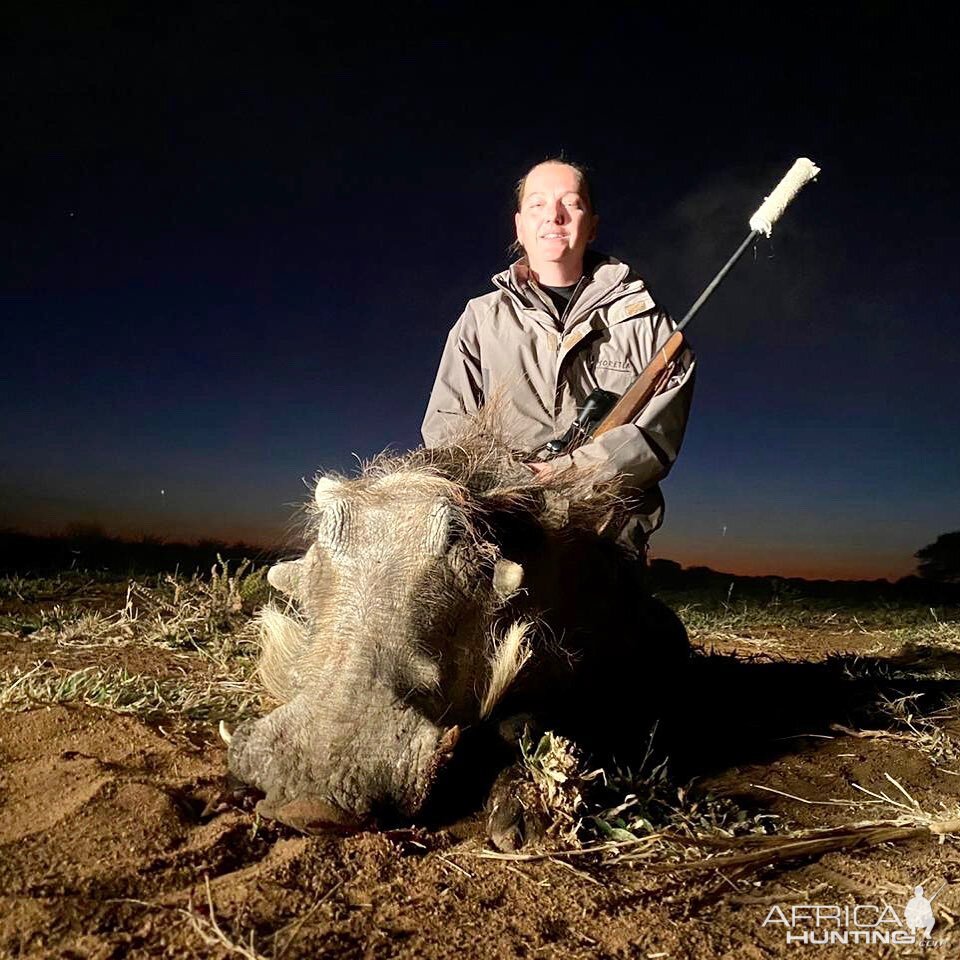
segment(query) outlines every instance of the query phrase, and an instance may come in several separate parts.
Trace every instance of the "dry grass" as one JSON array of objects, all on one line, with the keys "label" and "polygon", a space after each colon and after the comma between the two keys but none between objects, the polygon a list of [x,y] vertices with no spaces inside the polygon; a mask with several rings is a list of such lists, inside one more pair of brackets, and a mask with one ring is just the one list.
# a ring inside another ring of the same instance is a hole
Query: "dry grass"
[{"label": "dry grass", "polygon": [[268,958],[257,950],[253,930],[249,932],[245,943],[232,938],[223,928],[217,917],[213,901],[209,876],[205,874],[204,881],[205,902],[197,905],[191,895],[186,908],[178,907],[127,897],[113,899],[108,902],[130,904],[160,912],[169,912],[185,922],[197,937],[208,947],[216,948],[219,953],[225,953],[229,956],[239,956],[249,960],[280,960],[281,954],[274,953],[272,958]]},{"label": "dry grass", "polygon": [[625,849],[645,848],[644,856],[669,857],[678,844],[696,844],[700,837],[728,840],[747,835],[768,835],[774,832],[781,818],[773,814],[747,811],[730,800],[671,782],[666,759],[656,759],[653,747],[656,728],[648,738],[646,755],[637,769],[616,766],[606,769],[586,769],[579,749],[571,741],[548,732],[534,742],[526,732],[521,741],[523,771],[534,787],[539,809],[547,815],[550,825],[547,835],[552,845],[578,851],[601,853],[606,860]]},{"label": "dry grass", "polygon": [[242,644],[253,644],[253,632],[247,629],[253,608],[269,596],[265,568],[251,570],[249,561],[242,562],[234,573],[229,570],[229,564],[221,560],[211,570],[208,578],[194,576],[187,580],[168,575],[153,587],[130,580],[124,606],[112,614],[71,609],[58,604],[40,612],[41,625],[30,637],[35,640],[53,640],[59,645],[79,648],[121,644],[144,644],[193,650],[221,664],[242,651]]},{"label": "dry grass", "polygon": [[[255,657],[258,646],[251,620],[252,608],[268,596],[264,569],[252,570],[246,561],[233,571],[221,560],[205,579],[197,576],[186,579],[168,576],[153,586],[130,581],[123,606],[113,613],[72,609],[57,603],[39,613],[40,625],[28,641],[60,649],[74,657],[78,652],[111,646],[170,651],[171,656],[147,674],[121,666],[90,666],[79,669],[62,666],[55,651],[29,668],[15,667],[0,673],[0,709],[21,710],[40,704],[78,703],[150,718],[172,714],[191,721],[232,720],[261,713],[264,708],[262,688],[255,680]],[[37,594],[19,580],[7,584],[21,595]]]},{"label": "dry grass", "polygon": [[547,824],[547,836],[552,842],[564,845],[577,844],[583,829],[584,818],[588,813],[585,796],[591,782],[603,775],[601,770],[588,771],[584,769],[580,749],[568,739],[549,732],[534,740],[526,728],[519,742],[522,760],[522,767],[531,787],[529,801],[536,806]]},{"label": "dry grass", "polygon": [[191,899],[187,909],[179,911],[186,919],[191,928],[208,947],[214,947],[224,951],[228,954],[242,957],[246,960],[268,960],[265,956],[256,950],[253,930],[249,933],[247,943],[237,942],[224,931],[217,919],[212,898],[209,877],[205,877],[205,886],[206,902],[203,908],[197,908]]},{"label": "dry grass", "polygon": [[949,647],[960,652],[960,621],[955,607],[935,607],[905,603],[899,604],[881,600],[855,607],[847,607],[831,599],[805,597],[793,587],[785,585],[763,596],[755,592],[740,597],[736,586],[732,581],[724,598],[718,597],[710,590],[698,595],[690,591],[659,591],[658,596],[678,613],[693,639],[703,643],[713,639],[729,640],[750,639],[758,633],[766,639],[775,638],[778,633],[800,630],[822,632],[836,637],[866,635],[875,637],[887,647],[913,642]]},{"label": "dry grass", "polygon": [[[598,792],[578,797],[580,831],[560,835],[567,845],[516,853],[463,850],[464,855],[506,861],[533,861],[549,859],[586,858],[596,866],[642,865],[653,873],[680,873],[722,871],[727,879],[786,862],[806,859],[837,851],[846,851],[918,839],[933,839],[942,843],[946,838],[960,836],[960,806],[942,806],[936,813],[925,810],[900,782],[887,773],[884,784],[871,789],[855,783],[856,798],[808,798],[756,784],[750,785],[802,804],[818,804],[888,813],[887,819],[861,820],[827,828],[797,829],[777,815],[749,813],[728,800],[702,796],[696,799],[686,788],[671,788],[662,761],[644,779],[619,770],[600,778],[605,790],[621,791],[627,784],[631,788],[620,805],[598,810]],[[567,758],[563,782],[584,783],[574,761],[577,753],[564,747],[561,751]],[[570,822],[569,811],[559,810],[564,822]]]},{"label": "dry grass", "polygon": [[123,667],[107,668],[89,667],[71,671],[63,670],[47,660],[38,662],[29,671],[16,668],[0,673],[0,709],[16,711],[40,705],[76,703],[139,716],[148,719],[171,715],[194,721],[213,721],[257,715],[264,709],[259,686],[250,679],[233,676],[206,678],[201,676],[159,677],[129,672]]},{"label": "dry grass", "polygon": [[893,731],[841,731],[859,737],[876,735],[897,740],[926,755],[932,765],[949,773],[960,775],[960,742],[944,725],[949,722],[957,720],[960,715],[960,702],[953,699],[936,711],[924,713],[919,703],[922,698],[921,694],[913,694],[894,699],[885,698],[881,701],[880,708],[893,724]]},{"label": "dry grass", "polygon": [[132,898],[117,898],[109,902],[134,904],[141,907],[160,912],[168,912],[183,920],[200,940],[207,946],[232,956],[237,956],[250,960],[283,960],[297,940],[303,927],[316,913],[343,885],[343,881],[339,881],[318,897],[310,908],[271,934],[272,948],[269,956],[261,952],[257,945],[254,930],[249,930],[245,939],[240,939],[224,929],[223,922],[217,917],[209,875],[204,875],[204,900],[198,904],[191,895],[186,908]]}]

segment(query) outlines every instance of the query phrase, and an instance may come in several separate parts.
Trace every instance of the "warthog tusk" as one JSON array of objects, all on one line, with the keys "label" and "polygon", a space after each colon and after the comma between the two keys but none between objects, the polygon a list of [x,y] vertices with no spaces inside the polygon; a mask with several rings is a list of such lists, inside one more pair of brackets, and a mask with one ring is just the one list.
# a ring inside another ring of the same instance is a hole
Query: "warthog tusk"
[{"label": "warthog tusk", "polygon": [[219,733],[221,738],[228,747],[232,743],[233,735],[223,720],[219,721]]}]

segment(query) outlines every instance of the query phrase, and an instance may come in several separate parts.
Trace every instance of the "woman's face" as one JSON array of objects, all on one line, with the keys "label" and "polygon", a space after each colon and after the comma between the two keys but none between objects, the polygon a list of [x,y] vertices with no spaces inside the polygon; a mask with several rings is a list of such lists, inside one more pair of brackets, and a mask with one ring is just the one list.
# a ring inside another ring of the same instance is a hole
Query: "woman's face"
[{"label": "woman's face", "polygon": [[536,271],[538,264],[561,263],[581,267],[587,245],[595,238],[599,219],[590,208],[589,201],[582,191],[580,176],[574,168],[562,163],[548,162],[533,168],[526,177],[519,210],[515,215],[517,238],[524,249],[531,267]]}]

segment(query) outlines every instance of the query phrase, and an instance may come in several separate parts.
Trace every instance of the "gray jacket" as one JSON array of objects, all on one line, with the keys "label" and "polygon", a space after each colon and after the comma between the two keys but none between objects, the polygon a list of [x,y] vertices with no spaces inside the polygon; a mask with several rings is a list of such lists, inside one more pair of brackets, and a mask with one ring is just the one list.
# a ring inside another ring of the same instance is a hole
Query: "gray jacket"
[{"label": "gray jacket", "polygon": [[[622,395],[675,328],[672,318],[655,304],[643,281],[625,264],[610,257],[588,253],[584,275],[562,318],[550,299],[531,277],[524,259],[492,278],[496,290],[470,301],[449,334],[422,426],[424,445],[437,446],[456,433],[463,420],[494,396],[505,398],[505,429],[518,448],[533,451],[566,430],[591,391],[597,386]],[[694,388],[695,358],[688,348],[673,376],[634,422],[615,428],[552,462],[594,467],[600,481],[621,474],[638,499],[632,538],[637,541],[662,523],[663,503],[658,484],[677,459],[684,433]]]}]

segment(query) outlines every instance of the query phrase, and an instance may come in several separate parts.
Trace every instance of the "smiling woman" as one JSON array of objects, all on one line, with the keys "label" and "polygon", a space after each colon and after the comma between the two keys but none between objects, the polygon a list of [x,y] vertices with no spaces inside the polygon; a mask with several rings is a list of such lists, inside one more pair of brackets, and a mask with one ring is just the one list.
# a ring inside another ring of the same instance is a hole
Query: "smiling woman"
[{"label": "smiling woman", "polygon": [[[553,158],[531,168],[516,186],[515,247],[523,255],[507,270],[493,277],[494,291],[470,301],[449,334],[422,427],[425,445],[436,446],[452,439],[484,404],[495,398],[503,410],[504,427],[516,447],[532,453],[566,430],[591,392],[598,387],[622,395],[676,328],[669,315],[657,306],[644,283],[625,262],[587,249],[596,237],[599,222],[584,167]],[[648,535],[662,524],[663,500],[658,485],[677,459],[687,421],[694,382],[694,356],[688,349],[671,378],[636,419],[546,463],[530,462],[530,469],[539,474],[568,468],[589,469],[598,482],[620,477],[636,508],[619,535],[623,545],[643,556]]]},{"label": "smiling woman", "polygon": [[516,252],[525,251],[532,269],[536,272],[541,283],[550,287],[576,284],[582,274],[583,260],[587,246],[596,236],[599,219],[593,209],[588,179],[584,168],[564,161],[547,161],[533,168],[517,184],[515,222],[517,237],[514,246]]}]

